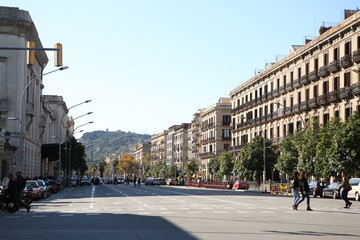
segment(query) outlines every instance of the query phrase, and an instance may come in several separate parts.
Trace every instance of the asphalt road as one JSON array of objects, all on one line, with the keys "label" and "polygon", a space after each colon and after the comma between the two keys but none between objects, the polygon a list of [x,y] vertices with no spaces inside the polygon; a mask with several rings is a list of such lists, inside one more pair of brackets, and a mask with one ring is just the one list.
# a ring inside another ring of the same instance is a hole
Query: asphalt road
[{"label": "asphalt road", "polygon": [[314,211],[306,211],[306,203],[301,204],[298,211],[291,210],[292,198],[287,196],[271,195],[248,191],[229,191],[167,186],[149,186],[133,187],[133,185],[103,185],[99,186],[84,186],[61,192],[43,200],[34,202],[28,215],[24,209],[15,214],[7,213],[0,213],[0,239],[35,239],[39,240],[52,239],[78,239],[158,239],[214,239],[218,240],[235,239],[331,239],[360,239],[360,202],[353,202],[351,209],[342,209],[344,204],[342,200],[311,198],[311,205]]}]

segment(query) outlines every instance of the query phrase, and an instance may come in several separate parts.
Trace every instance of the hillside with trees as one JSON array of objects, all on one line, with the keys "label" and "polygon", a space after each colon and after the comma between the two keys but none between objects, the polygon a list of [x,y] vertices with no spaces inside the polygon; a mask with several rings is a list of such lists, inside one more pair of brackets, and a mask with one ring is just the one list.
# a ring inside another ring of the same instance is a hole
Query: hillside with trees
[{"label": "hillside with trees", "polygon": [[110,154],[119,154],[120,152],[127,153],[131,153],[136,145],[140,142],[145,142],[150,141],[151,135],[145,134],[139,134],[131,132],[126,132],[119,130],[117,131],[97,131],[85,133],[79,141],[85,145],[86,153],[86,161],[90,163],[91,157],[91,151],[92,153],[92,158],[94,161],[102,157],[106,157]]}]

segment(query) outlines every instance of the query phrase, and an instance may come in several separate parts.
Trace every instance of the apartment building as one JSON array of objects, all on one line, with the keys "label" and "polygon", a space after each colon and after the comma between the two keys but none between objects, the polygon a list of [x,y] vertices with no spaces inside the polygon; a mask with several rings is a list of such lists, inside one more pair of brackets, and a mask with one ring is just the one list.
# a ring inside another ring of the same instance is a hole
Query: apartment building
[{"label": "apartment building", "polygon": [[176,129],[173,135],[173,152],[174,162],[176,165],[178,169],[182,169],[183,170],[189,159],[188,158],[188,130],[192,124],[188,123],[183,123]]},{"label": "apartment building", "polygon": [[150,154],[151,146],[151,142],[147,142],[143,143],[138,143],[135,147],[134,151],[133,152],[134,159],[139,163],[141,167],[144,166],[144,155],[146,154]]},{"label": "apartment building", "polygon": [[158,162],[164,162],[165,164],[166,160],[167,147],[166,143],[168,132],[169,131],[165,130],[163,132],[156,134],[151,137],[151,164],[153,165],[157,163]]},{"label": "apartment building", "polygon": [[191,131],[191,135],[187,135],[191,137],[191,141],[188,146],[188,151],[191,152],[188,156],[189,156],[189,159],[194,160],[200,167],[201,162],[200,161],[200,157],[199,157],[201,146],[201,113],[203,109],[199,109],[198,111],[193,114],[193,119],[191,123],[191,128],[188,130]]},{"label": "apartment building", "polygon": [[205,109],[200,113],[201,123],[201,144],[199,157],[200,161],[199,169],[203,176],[209,176],[208,171],[208,166],[209,160],[213,157],[218,155],[222,152],[228,150],[231,144],[231,106],[232,108],[231,98],[220,98],[218,102]]},{"label": "apartment building", "polygon": [[174,151],[173,145],[174,135],[175,131],[182,125],[174,125],[168,128],[168,133],[166,137],[166,164],[169,165],[172,163],[174,163],[174,156],[173,149]]},{"label": "apartment building", "polygon": [[360,102],[359,98],[360,90],[359,70],[360,58],[360,11],[346,11],[346,19],[332,28],[321,28],[321,35],[302,46],[292,46],[289,55],[274,64],[269,64],[265,69],[249,80],[234,89],[230,92],[232,108],[232,138],[230,150],[236,153],[257,134],[270,138],[276,146],[287,135],[304,126],[307,121],[313,118],[317,119],[322,126],[326,125],[330,118],[336,116],[344,120],[355,110],[359,111]]}]

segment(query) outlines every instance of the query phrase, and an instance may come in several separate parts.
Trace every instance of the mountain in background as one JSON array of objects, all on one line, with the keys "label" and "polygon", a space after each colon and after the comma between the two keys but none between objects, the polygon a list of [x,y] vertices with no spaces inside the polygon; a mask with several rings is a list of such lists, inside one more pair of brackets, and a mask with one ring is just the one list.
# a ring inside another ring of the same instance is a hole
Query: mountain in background
[{"label": "mountain in background", "polygon": [[132,153],[136,145],[140,142],[149,142],[151,138],[151,135],[145,134],[139,134],[131,132],[126,132],[120,130],[116,131],[97,131],[85,133],[79,141],[85,145],[86,151],[86,161],[89,162],[91,161],[91,150],[93,153],[92,160],[97,161],[101,157],[105,157],[110,154],[114,154],[119,155],[120,152],[128,153]]}]

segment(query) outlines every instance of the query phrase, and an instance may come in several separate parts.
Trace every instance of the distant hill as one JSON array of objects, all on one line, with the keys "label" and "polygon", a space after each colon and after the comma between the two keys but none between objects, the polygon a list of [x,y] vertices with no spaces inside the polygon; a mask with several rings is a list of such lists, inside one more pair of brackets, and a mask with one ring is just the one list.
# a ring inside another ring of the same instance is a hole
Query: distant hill
[{"label": "distant hill", "polygon": [[98,131],[90,132],[83,134],[83,138],[78,140],[85,145],[86,149],[86,160],[89,161],[91,160],[91,149],[93,152],[93,159],[94,161],[98,159],[102,156],[107,156],[110,154],[119,154],[120,152],[129,153],[133,152],[134,147],[140,142],[147,142],[151,140],[151,135],[145,134],[139,134],[131,132],[126,132],[118,130],[119,131]]}]

